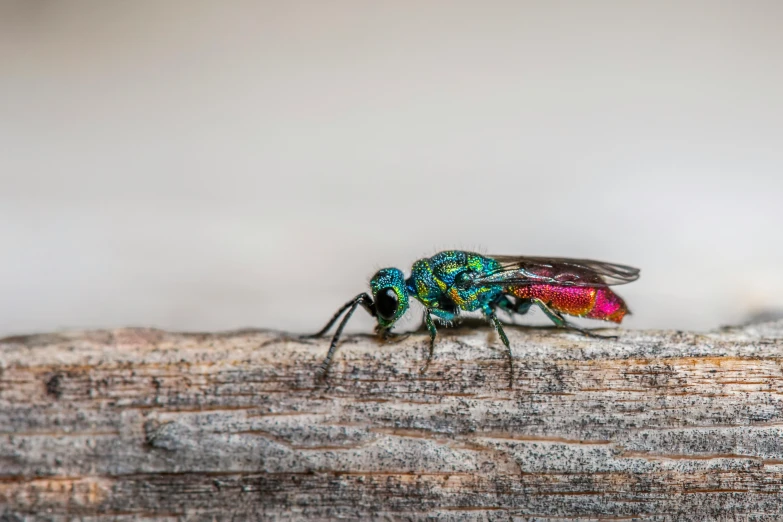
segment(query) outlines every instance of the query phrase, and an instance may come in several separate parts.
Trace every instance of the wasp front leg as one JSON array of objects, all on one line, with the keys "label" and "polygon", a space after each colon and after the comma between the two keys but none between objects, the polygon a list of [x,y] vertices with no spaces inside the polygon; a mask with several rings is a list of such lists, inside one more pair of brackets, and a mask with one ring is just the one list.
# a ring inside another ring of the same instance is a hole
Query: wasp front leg
[{"label": "wasp front leg", "polygon": [[449,323],[455,321],[457,318],[457,314],[438,308],[426,308],[424,315],[424,322],[430,334],[430,338],[428,356],[425,365],[420,369],[420,373],[425,374],[434,356],[434,347],[437,334],[437,330],[434,323],[433,316],[434,316],[441,320]]},{"label": "wasp front leg", "polygon": [[400,342],[406,339],[410,336],[410,333],[404,333],[402,334],[394,332],[389,328],[384,328],[379,325],[375,327],[375,332],[378,336],[384,343],[388,343],[395,344]]},{"label": "wasp front leg", "polygon": [[437,330],[435,326],[433,321],[432,316],[429,310],[425,310],[424,315],[424,321],[428,330],[430,335],[429,348],[427,359],[424,366],[420,368],[420,374],[425,374],[430,364],[434,354],[434,347],[435,341],[437,334]]}]

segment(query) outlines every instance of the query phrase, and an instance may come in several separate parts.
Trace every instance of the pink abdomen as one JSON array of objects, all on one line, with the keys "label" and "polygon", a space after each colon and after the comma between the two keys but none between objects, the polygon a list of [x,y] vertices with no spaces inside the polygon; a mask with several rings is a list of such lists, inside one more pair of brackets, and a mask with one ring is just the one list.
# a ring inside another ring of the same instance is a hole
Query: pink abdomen
[{"label": "pink abdomen", "polygon": [[620,323],[628,311],[624,300],[607,287],[589,287],[561,286],[541,284],[508,288],[508,293],[522,299],[539,299],[556,311],[574,316],[592,318]]}]

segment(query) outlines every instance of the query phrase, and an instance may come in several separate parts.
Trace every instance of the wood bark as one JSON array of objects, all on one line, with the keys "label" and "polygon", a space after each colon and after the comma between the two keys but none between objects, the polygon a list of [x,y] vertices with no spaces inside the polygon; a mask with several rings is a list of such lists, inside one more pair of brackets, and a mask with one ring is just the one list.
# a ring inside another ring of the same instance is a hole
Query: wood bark
[{"label": "wood bark", "polygon": [[619,339],[594,339],[553,329],[508,327],[515,363],[512,389],[508,389],[508,363],[499,343],[487,327],[441,329],[433,361],[425,375],[418,373],[426,355],[427,335],[419,332],[399,342],[383,343],[367,335],[347,336],[341,344],[327,381],[319,384],[314,374],[326,351],[329,339],[303,341],[272,330],[210,334],[181,334],[145,329],[77,332],[7,338],[0,343],[0,521],[260,520],[695,520],[780,520],[783,514],[783,322],[770,322],[703,333],[664,331],[617,331]]}]

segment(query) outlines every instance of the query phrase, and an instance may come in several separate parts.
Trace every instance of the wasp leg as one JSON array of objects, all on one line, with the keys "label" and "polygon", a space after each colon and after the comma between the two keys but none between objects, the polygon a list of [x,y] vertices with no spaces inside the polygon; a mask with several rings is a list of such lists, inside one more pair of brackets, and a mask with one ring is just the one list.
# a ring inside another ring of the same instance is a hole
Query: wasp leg
[{"label": "wasp leg", "polygon": [[401,334],[392,332],[390,328],[381,328],[379,325],[376,329],[376,332],[379,336],[383,342],[388,343],[395,344],[403,341],[409,337],[411,333],[405,333]]},{"label": "wasp leg", "polygon": [[433,316],[447,323],[452,323],[458,318],[457,314],[439,308],[437,309],[426,308],[424,316],[424,322],[430,334],[429,352],[427,360],[424,366],[420,369],[420,373],[425,373],[434,355],[434,347],[437,330],[433,320]]},{"label": "wasp leg", "polygon": [[506,313],[509,317],[512,324],[514,321],[516,311],[515,308],[516,304],[509,299],[509,298],[504,295],[502,295],[492,303],[489,305]]},{"label": "wasp leg", "polygon": [[513,355],[510,347],[510,343],[500,321],[499,320],[493,309],[487,306],[484,311],[488,318],[493,324],[501,340],[505,347],[509,365],[509,389],[513,388],[513,374],[514,370],[513,365]]},{"label": "wasp leg", "polygon": [[368,294],[364,293],[359,295],[342,307],[320,332],[309,337],[318,337],[330,329],[344,311],[348,310],[339,325],[333,337],[327,354],[324,360],[316,372],[316,377],[319,379],[323,378],[327,373],[335,352],[340,337],[345,326],[359,305],[362,305],[372,316],[376,315],[375,306],[371,298]]},{"label": "wasp leg", "polygon": [[428,356],[424,366],[420,368],[420,374],[425,374],[430,364],[434,354],[434,347],[435,341],[437,334],[437,330],[432,319],[431,314],[429,310],[425,310],[424,315],[424,320],[430,335],[429,348]]},{"label": "wasp leg", "polygon": [[514,314],[523,315],[528,312],[533,303],[531,299],[522,299],[516,298],[513,302],[507,295],[502,295],[496,300],[489,304],[491,307],[502,310],[510,316],[512,323],[515,317]]},{"label": "wasp leg", "polygon": [[533,303],[532,299],[517,299],[517,301],[514,310],[516,314],[522,315],[527,314]]},{"label": "wasp leg", "polygon": [[567,322],[561,313],[554,310],[544,302],[538,299],[534,299],[532,302],[539,306],[544,313],[557,327],[572,330],[581,333],[581,334],[591,338],[602,339],[616,339],[618,336],[606,336],[595,334],[587,330],[575,326]]}]

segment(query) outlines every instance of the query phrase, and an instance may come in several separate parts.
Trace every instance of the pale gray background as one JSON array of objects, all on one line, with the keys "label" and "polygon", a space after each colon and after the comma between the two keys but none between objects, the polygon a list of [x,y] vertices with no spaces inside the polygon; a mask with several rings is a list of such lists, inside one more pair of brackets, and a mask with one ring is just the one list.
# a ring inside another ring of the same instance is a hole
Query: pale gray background
[{"label": "pale gray background", "polygon": [[[379,266],[402,266],[445,247],[476,248],[486,253],[585,256],[641,266],[643,279],[620,290],[635,312],[628,327],[708,328],[743,320],[755,312],[783,307],[783,204],[783,2],[421,2],[0,1],[0,334],[69,328],[139,325],[194,330],[264,327],[315,330],[346,300],[366,288],[366,280]],[[363,317],[353,328],[370,325]]]}]

